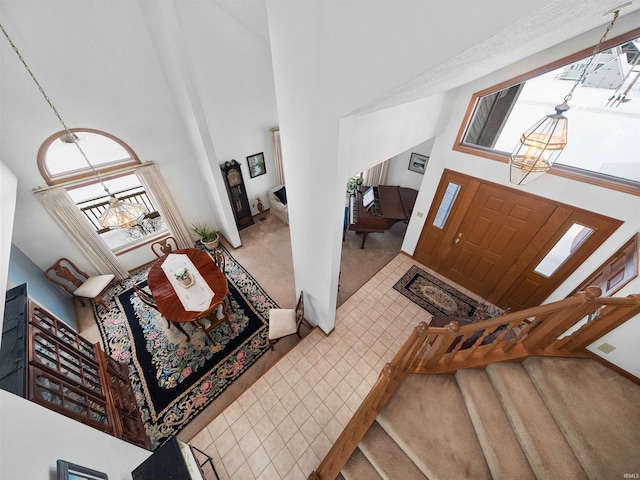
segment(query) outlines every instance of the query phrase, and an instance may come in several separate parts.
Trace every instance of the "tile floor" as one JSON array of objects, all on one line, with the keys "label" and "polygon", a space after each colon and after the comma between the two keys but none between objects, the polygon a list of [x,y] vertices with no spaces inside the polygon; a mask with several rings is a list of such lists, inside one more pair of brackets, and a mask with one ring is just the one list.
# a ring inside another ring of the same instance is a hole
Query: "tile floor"
[{"label": "tile floor", "polygon": [[337,309],[335,329],[328,337],[318,330],[312,332],[189,442],[210,455],[222,480],[306,479],[324,457],[376,380],[385,363],[390,361],[415,326],[421,321],[429,321],[431,315],[391,288],[411,266],[418,263],[401,253]]}]

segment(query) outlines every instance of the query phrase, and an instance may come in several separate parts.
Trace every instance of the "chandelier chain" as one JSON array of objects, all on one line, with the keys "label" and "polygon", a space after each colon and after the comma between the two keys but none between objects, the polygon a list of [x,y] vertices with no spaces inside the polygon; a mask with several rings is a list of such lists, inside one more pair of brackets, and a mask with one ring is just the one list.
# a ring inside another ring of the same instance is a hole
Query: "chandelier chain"
[{"label": "chandelier chain", "polygon": [[78,141],[77,136],[75,136],[67,126],[63,119],[47,94],[33,73],[18,49],[0,22],[0,29],[6,38],[12,48],[27,71],[31,78],[38,88],[44,98],[58,119],[63,128],[76,147],[87,164],[99,181],[106,193],[110,196],[113,196],[104,183],[99,173],[90,162],[87,156]]},{"label": "chandelier chain", "polygon": [[603,44],[614,25],[619,16],[619,10],[615,10],[613,18],[606,28],[603,34],[598,43],[595,47],[587,65],[582,71],[579,77],[575,82],[569,93],[565,96],[564,100],[565,104],[571,99],[573,93],[577,87],[583,80],[588,70],[595,58],[597,54],[600,50],[601,45]]}]

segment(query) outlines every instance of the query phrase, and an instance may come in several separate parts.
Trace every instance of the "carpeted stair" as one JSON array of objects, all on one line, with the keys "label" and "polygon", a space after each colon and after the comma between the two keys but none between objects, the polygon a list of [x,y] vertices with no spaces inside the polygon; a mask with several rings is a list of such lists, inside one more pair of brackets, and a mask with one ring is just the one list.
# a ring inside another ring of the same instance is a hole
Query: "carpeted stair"
[{"label": "carpeted stair", "polygon": [[340,474],[345,480],[382,479],[388,480],[504,479],[616,479],[640,473],[640,387],[594,360],[531,357],[522,363],[495,363],[484,369],[464,369],[453,375],[407,375],[367,433]]}]

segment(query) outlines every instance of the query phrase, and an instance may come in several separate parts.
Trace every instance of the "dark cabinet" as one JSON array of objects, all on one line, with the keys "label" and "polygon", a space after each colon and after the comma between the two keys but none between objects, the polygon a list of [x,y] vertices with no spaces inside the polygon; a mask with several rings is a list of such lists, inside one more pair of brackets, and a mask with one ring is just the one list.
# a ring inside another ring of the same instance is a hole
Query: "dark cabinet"
[{"label": "dark cabinet", "polygon": [[240,165],[235,159],[224,163],[221,167],[228,195],[234,215],[237,227],[241,229],[253,224],[253,220]]},{"label": "dark cabinet", "polygon": [[0,388],[20,396],[69,417],[139,446],[149,448],[149,443],[129,379],[126,366],[120,364],[106,355],[98,344],[93,344],[79,335],[76,331],[44,309],[28,299],[26,284],[8,290],[5,302],[5,316],[0,354]]}]

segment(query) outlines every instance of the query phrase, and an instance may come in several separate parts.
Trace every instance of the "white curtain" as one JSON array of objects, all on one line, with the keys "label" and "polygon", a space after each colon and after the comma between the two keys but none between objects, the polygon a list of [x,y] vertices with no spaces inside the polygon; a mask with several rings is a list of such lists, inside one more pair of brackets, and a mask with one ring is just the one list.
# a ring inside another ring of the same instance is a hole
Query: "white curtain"
[{"label": "white curtain", "polygon": [[363,176],[363,184],[369,186],[373,186],[384,185],[387,180],[389,165],[389,159],[379,164],[364,171]]},{"label": "white curtain", "polygon": [[38,194],[45,207],[89,259],[101,274],[114,274],[118,280],[126,279],[129,275],[128,270],[124,267],[110,249],[99,236],[89,221],[85,218],[64,188],[56,187],[39,192]]},{"label": "white curtain", "polygon": [[157,165],[149,163],[136,170],[136,174],[147,193],[151,197],[161,216],[164,222],[176,240],[179,248],[190,248],[194,246],[194,242],[175,205],[165,182],[160,173]]},{"label": "white curtain", "polygon": [[280,132],[279,127],[275,127],[270,129],[272,149],[274,162],[274,167],[276,178],[276,185],[280,185],[285,183],[283,167],[282,162],[282,156],[280,136]]}]

